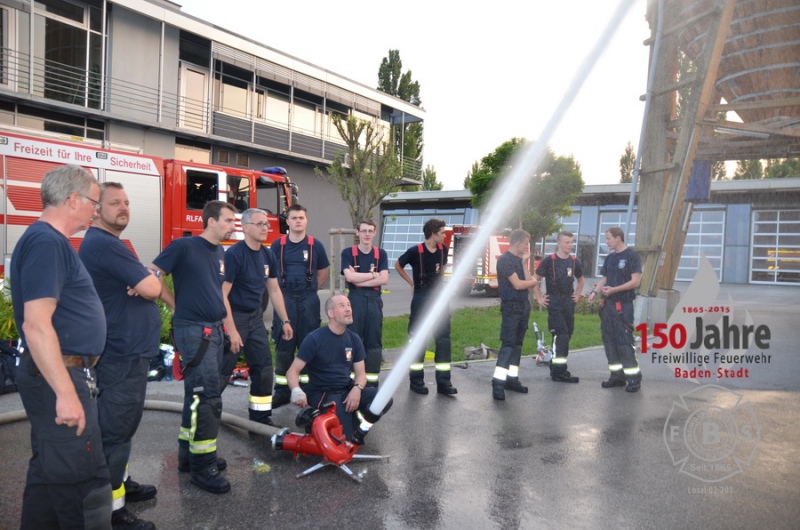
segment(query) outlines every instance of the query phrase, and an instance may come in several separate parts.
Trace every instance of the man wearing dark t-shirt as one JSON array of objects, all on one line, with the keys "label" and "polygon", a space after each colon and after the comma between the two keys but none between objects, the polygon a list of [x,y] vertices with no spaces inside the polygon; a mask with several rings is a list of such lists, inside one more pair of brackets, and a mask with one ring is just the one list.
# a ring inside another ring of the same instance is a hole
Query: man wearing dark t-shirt
[{"label": "man wearing dark t-shirt", "polygon": [[111,523],[112,500],[108,469],[102,450],[102,439],[97,417],[95,365],[104,347],[106,339],[106,322],[102,306],[88,273],[70,243],[69,237],[87,228],[99,202],[99,188],[95,177],[79,166],[69,165],[50,170],[43,178],[41,188],[43,211],[39,220],[27,228],[15,247],[10,265],[12,301],[17,328],[21,334],[23,353],[16,375],[18,388],[31,428],[30,439],[32,450],[22,501],[21,528],[68,528],[107,529]]},{"label": "man wearing dark t-shirt", "polygon": [[590,294],[589,302],[592,302],[600,292],[603,298],[601,305],[601,333],[610,372],[610,379],[601,383],[602,388],[625,386],[628,393],[640,391],[642,376],[634,346],[634,310],[633,303],[641,281],[642,265],[639,255],[625,244],[623,231],[619,226],[610,228],[604,233],[609,252],[600,270],[602,278]]},{"label": "man wearing dark t-shirt", "polygon": [[[443,243],[445,236],[445,222],[438,219],[429,219],[423,227],[424,242],[409,248],[395,263],[395,268],[400,276],[412,287],[412,298],[409,317],[408,332],[413,335],[430,301],[431,295],[441,282],[449,250]],[[439,315],[433,315],[437,320],[437,326],[433,333],[435,342],[435,357],[437,392],[449,396],[457,394],[457,390],[451,383],[451,357],[450,316],[449,311]],[[417,394],[427,394],[428,390],[424,382],[424,347],[409,368],[410,389]],[[406,264],[412,267],[412,277],[405,270]]]},{"label": "man wearing dark t-shirt", "polygon": [[[307,235],[307,209],[299,204],[294,204],[287,211],[288,234],[273,242],[271,249],[276,256],[278,280],[284,299],[288,320],[283,322],[277,312],[273,315],[272,337],[276,344],[275,387],[272,402],[273,409],[289,403],[290,397],[286,376],[286,371],[292,363],[295,353],[307,335],[321,325],[320,310],[320,301],[317,292],[324,284],[328,277],[329,261],[324,247],[321,242]],[[284,339],[282,333],[284,322],[291,322],[294,333],[291,338]],[[307,378],[303,375],[300,382],[305,383]]]},{"label": "man wearing dark t-shirt", "polygon": [[173,333],[184,376],[184,404],[179,439],[178,464],[180,471],[191,471],[191,482],[210,493],[227,493],[230,489],[230,482],[219,474],[228,463],[217,457],[217,438],[222,409],[220,385],[224,344],[223,320],[227,314],[221,287],[224,277],[224,251],[220,243],[229,238],[235,227],[235,207],[222,201],[209,201],[202,211],[204,231],[198,236],[173,240],[153,262],[153,266],[164,273],[173,275],[175,293],[173,297],[166,288],[162,293],[162,298],[173,310]]},{"label": "man wearing dark t-shirt", "polygon": [[[225,324],[230,337],[233,364],[239,358],[239,352],[243,350],[251,382],[249,393],[248,415],[250,420],[272,426],[272,414],[273,366],[268,337],[263,318],[263,297],[267,291],[274,310],[282,322],[282,340],[290,340],[294,333],[286,311],[283,297],[277,279],[277,268],[274,255],[263,243],[266,239],[269,227],[266,211],[248,208],[242,215],[241,221],[245,239],[230,247],[225,254],[225,279],[222,286],[223,295],[228,311]],[[226,386],[234,366],[227,360],[223,369],[221,385]]]},{"label": "man wearing dark t-shirt", "polygon": [[[309,406],[317,408],[328,402],[335,402],[337,415],[347,438],[360,445],[364,443],[364,439],[370,428],[380,417],[370,413],[369,408],[377,393],[377,387],[366,387],[365,352],[360,338],[347,328],[353,321],[349,299],[343,295],[335,295],[326,301],[325,308],[329,320],[328,325],[315,330],[306,337],[286,375],[291,389],[291,402],[301,407]],[[300,375],[305,369],[310,380],[303,391],[300,386]],[[361,414],[362,419],[356,428],[356,412]],[[392,406],[390,401],[381,416]]]},{"label": "man wearing dark t-shirt", "polygon": [[548,326],[554,342],[553,354],[550,366],[551,379],[556,382],[578,383],[580,379],[569,372],[567,364],[570,338],[574,331],[574,316],[575,306],[582,295],[584,282],[581,264],[571,253],[574,246],[574,236],[571,232],[561,231],[557,237],[557,249],[555,253],[544,257],[535,271],[535,277],[540,283],[543,279],[546,284],[546,295],[541,294],[541,284],[534,289],[535,295],[539,304],[548,309]]},{"label": "man wearing dark t-shirt", "polygon": [[519,381],[519,368],[521,359],[522,347],[527,330],[531,307],[528,291],[539,283],[530,276],[530,258],[529,247],[530,235],[526,230],[518,229],[509,233],[509,249],[501,255],[497,262],[498,289],[501,301],[501,348],[498,355],[492,381],[492,395],[495,400],[505,400],[505,389],[521,393],[528,393],[528,388]]},{"label": "man wearing dark t-shirt", "polygon": [[155,486],[139,484],[128,477],[127,467],[133,438],[143,414],[150,360],[158,354],[161,328],[161,314],[154,301],[161,294],[162,284],[158,277],[139,262],[131,250],[120,240],[120,236],[129,223],[130,213],[128,196],[120,183],[106,182],[101,185],[100,208],[91,228],[87,232],[81,244],[79,254],[92,279],[105,311],[108,333],[103,355],[97,366],[98,412],[105,454],[111,479],[113,503],[112,524],[116,528],[155,529],[153,524],[139,519],[125,508],[126,502],[146,501],[156,496]]}]

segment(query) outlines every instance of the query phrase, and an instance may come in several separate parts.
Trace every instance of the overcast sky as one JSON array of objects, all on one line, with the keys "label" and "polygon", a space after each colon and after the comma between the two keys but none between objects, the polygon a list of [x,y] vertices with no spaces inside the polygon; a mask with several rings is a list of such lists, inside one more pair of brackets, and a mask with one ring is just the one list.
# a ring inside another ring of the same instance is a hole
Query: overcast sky
[{"label": "overcast sky", "polygon": [[[604,28],[618,2],[591,0],[500,0],[464,3],[411,0],[390,3],[361,0],[282,2],[268,0],[175,0],[187,13],[368,86],[376,88],[379,65],[390,49],[399,49],[404,71],[411,70],[413,79],[420,82],[422,105],[426,109],[424,163],[433,166],[445,189],[463,189],[463,180],[472,165],[511,137],[537,138],[587,54]],[[629,141],[638,149],[644,106],[638,98],[646,92],[648,49],[642,42],[651,35],[645,19],[646,0],[637,0],[550,143],[557,155],[572,155],[580,165],[587,185],[619,182],[619,159]]]}]

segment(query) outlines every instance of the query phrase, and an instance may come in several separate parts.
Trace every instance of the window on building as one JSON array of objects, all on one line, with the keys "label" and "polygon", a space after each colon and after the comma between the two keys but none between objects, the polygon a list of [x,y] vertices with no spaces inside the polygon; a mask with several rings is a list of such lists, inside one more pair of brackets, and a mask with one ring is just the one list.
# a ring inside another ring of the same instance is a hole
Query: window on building
[{"label": "window on building", "polygon": [[[103,66],[102,61],[103,38],[99,30],[94,28],[98,26],[96,13],[90,11],[87,5],[56,0],[40,0],[35,3],[34,22],[34,45],[35,67],[34,93],[49,99],[92,108],[101,108]],[[102,30],[102,19],[98,27]]]},{"label": "window on building", "polygon": [[725,212],[721,210],[711,210],[695,209],[692,214],[678,268],[675,279],[679,281],[690,281],[694,279],[700,263],[701,256],[705,256],[709,261],[721,282],[725,280],[722,276],[723,266],[723,249]]},{"label": "window on building", "polygon": [[760,210],[753,213],[752,232],[751,282],[756,283],[785,283],[800,284],[800,210]]},{"label": "window on building", "polygon": [[214,107],[216,111],[223,112],[237,117],[249,119],[251,104],[251,82],[253,74],[241,68],[216,60],[214,83]]},{"label": "window on building", "polygon": [[208,73],[192,65],[185,64],[181,66],[179,113],[179,127],[206,131],[208,122],[208,112],[206,103],[208,94]]}]

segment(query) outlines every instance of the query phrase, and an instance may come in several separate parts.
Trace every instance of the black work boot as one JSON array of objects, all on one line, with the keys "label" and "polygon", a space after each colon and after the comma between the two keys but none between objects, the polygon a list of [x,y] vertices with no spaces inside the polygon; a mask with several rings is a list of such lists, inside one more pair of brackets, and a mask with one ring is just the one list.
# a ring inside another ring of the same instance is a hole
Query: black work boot
[{"label": "black work boot", "polygon": [[426,387],[423,379],[410,379],[410,390],[421,395],[425,395],[429,393],[429,389]]},{"label": "black work boot", "polygon": [[220,475],[218,468],[214,465],[213,466],[201,472],[191,472],[191,482],[200,488],[208,492],[216,494],[221,494],[229,492],[231,488],[230,482]]},{"label": "black work boot", "polygon": [[492,383],[492,395],[493,399],[503,401],[501,400],[505,400],[505,392],[504,387],[507,382],[497,379],[493,378]]},{"label": "black work boot", "polygon": [[437,385],[437,393],[446,395],[451,396],[457,394],[457,389],[450,383],[441,383]]},{"label": "black work boot", "polygon": [[124,507],[112,512],[112,516],[111,521],[113,530],[155,530],[155,525],[151,522],[140,519]]},{"label": "black work boot", "polygon": [[[178,461],[178,472],[190,472],[190,456],[189,449],[179,444]],[[225,470],[227,466],[227,462],[224,458],[218,457],[216,462],[216,466],[219,471]]]},{"label": "black work boot", "polygon": [[291,393],[287,386],[282,385],[280,386],[276,386],[272,399],[272,408],[273,410],[285,405],[289,404],[291,400]]},{"label": "black work boot", "polygon": [[601,384],[602,388],[606,388],[621,387],[626,386],[626,382],[624,378],[620,373],[612,372],[610,377],[607,381],[603,381]]},{"label": "black work boot", "polygon": [[155,486],[139,484],[129,477],[124,481],[125,491],[125,498],[126,502],[140,502],[152,499],[156,496],[157,490]]},{"label": "black work boot", "polygon": [[578,383],[580,378],[571,375],[570,371],[565,371],[560,373],[551,375],[551,380],[557,382]]},{"label": "black work boot", "polygon": [[632,378],[627,381],[625,391],[631,393],[638,392],[641,387],[641,378]]},{"label": "black work boot", "polygon": [[506,381],[504,387],[507,391],[508,390],[520,393],[528,393],[528,387],[521,384],[518,377],[509,377]]}]

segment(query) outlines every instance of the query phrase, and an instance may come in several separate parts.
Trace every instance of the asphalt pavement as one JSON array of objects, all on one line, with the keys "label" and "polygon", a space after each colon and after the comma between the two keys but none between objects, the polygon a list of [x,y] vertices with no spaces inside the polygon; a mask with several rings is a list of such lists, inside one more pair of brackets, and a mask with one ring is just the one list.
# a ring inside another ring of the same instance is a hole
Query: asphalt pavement
[{"label": "asphalt pavement", "polygon": [[[768,349],[752,347],[736,354],[762,356],[762,364],[741,360],[749,370],[749,378],[700,380],[702,384],[675,377],[673,365],[654,361],[650,353],[639,357],[644,377],[642,391],[631,395],[620,388],[602,389],[599,382],[607,378],[606,360],[600,347],[571,353],[569,370],[580,377],[580,384],[554,383],[530,356],[522,360],[521,380],[531,388],[529,394],[508,393],[506,401],[493,401],[490,392],[494,362],[471,362],[453,370],[452,379],[459,392],[454,398],[436,394],[432,367],[426,368],[427,396],[410,393],[405,383],[395,392],[393,409],[372,428],[361,454],[388,456],[385,460],[347,464],[362,482],[358,484],[331,466],[302,479],[295,476],[320,460],[314,456],[293,457],[289,452],[272,450],[269,437],[227,424],[220,429],[219,454],[229,460],[225,474],[233,485],[230,493],[217,496],[198,490],[177,468],[178,413],[147,409],[134,442],[129,469],[134,480],[158,486],[158,498],[128,507],[161,529],[344,528],[434,529],[687,528],[719,529],[746,528],[796,529],[800,520],[800,424],[798,414],[800,328],[796,316],[800,289],[793,287],[723,285],[717,301],[741,321],[770,327]],[[22,489],[30,451],[28,423],[10,417],[22,408],[17,394],[0,395],[0,450],[4,473],[0,485],[0,529],[18,528]],[[153,404],[182,402],[182,383],[161,381],[148,384],[148,398]],[[394,276],[384,300],[386,315],[407,313],[409,294]],[[225,413],[246,419],[247,388],[230,386],[223,395]],[[275,410],[275,421],[292,429],[297,408],[291,405]],[[474,295],[452,303],[474,305],[496,304],[496,300]],[[399,352],[385,352],[390,362]]]}]

